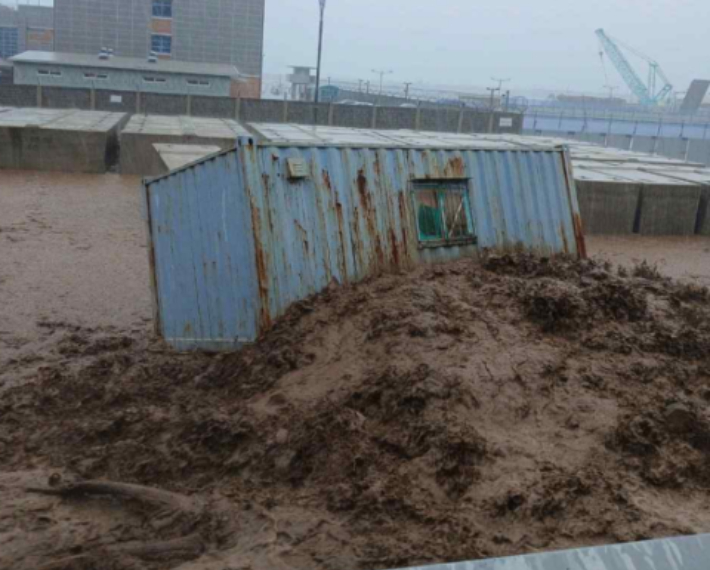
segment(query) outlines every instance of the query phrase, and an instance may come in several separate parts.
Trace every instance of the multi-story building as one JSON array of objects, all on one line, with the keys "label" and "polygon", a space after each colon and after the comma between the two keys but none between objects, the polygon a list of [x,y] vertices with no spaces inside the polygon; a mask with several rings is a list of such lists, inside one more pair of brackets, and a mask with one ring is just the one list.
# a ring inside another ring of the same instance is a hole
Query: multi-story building
[{"label": "multi-story building", "polygon": [[89,54],[97,54],[101,48],[113,49],[116,56],[145,58],[150,51],[156,52],[160,58],[192,62],[232,64],[243,74],[260,78],[262,74],[265,0],[55,0],[56,51]]},{"label": "multi-story building", "polygon": [[16,8],[0,5],[0,58],[8,58],[27,50],[52,50],[54,46],[53,11],[51,7],[43,6],[21,5]]}]

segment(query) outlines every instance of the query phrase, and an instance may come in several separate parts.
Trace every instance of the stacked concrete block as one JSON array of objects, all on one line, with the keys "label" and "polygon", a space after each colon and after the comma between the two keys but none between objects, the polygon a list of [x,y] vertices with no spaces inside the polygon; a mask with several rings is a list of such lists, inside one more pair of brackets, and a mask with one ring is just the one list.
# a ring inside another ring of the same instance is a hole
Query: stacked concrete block
[{"label": "stacked concrete block", "polygon": [[238,136],[247,136],[251,133],[234,120],[180,116],[162,116],[134,115],[120,134],[121,151],[120,162],[120,173],[147,176],[156,176],[164,172],[164,164],[155,148],[155,143],[166,143],[178,145],[206,145],[226,149],[234,147]]},{"label": "stacked concrete block", "polygon": [[116,156],[118,148],[118,131],[125,121],[126,115],[119,113],[33,109],[13,109],[0,115],[0,168],[11,169],[89,173],[105,173]]},{"label": "stacked concrete block", "polygon": [[672,236],[689,236],[695,234],[700,203],[701,187],[696,185],[657,185],[645,184],[642,189],[639,218],[638,232],[643,235]]},{"label": "stacked concrete block", "polygon": [[619,183],[584,181],[576,183],[580,209],[585,233],[592,235],[629,235],[633,233],[639,204],[640,186],[630,183]]}]

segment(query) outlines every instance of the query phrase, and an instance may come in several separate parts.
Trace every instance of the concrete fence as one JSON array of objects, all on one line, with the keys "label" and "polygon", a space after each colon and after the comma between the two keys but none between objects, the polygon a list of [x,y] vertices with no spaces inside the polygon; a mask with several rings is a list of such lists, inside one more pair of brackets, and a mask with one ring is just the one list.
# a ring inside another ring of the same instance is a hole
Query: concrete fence
[{"label": "concrete fence", "polygon": [[359,128],[404,129],[462,133],[483,132],[521,134],[524,116],[513,112],[493,112],[462,107],[426,106],[407,108],[392,106],[360,106],[323,103],[314,108],[314,104],[282,100],[241,99],[186,95],[172,95],[151,93],[37,86],[0,85],[0,106],[66,108],[156,115],[180,115],[235,119],[242,122],[260,122],[312,124]]}]

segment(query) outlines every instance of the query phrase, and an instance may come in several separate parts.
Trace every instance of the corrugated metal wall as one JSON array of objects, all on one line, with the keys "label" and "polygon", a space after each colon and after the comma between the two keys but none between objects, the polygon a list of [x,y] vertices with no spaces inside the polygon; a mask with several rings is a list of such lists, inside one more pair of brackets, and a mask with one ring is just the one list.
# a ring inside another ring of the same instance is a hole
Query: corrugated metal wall
[{"label": "corrugated metal wall", "polygon": [[[252,340],[294,302],[320,291],[334,281],[347,284],[381,272],[476,254],[478,247],[505,249],[531,249],[543,254],[584,252],[578,205],[565,154],[561,151],[526,151],[386,149],[259,146],[251,138],[241,138],[236,150],[147,184],[158,304],[162,334],[180,347],[216,347],[229,345],[229,338]],[[413,180],[447,180],[466,180],[479,245],[419,249],[411,186]],[[305,160],[310,175],[300,180],[288,179],[286,165],[288,158]]]},{"label": "corrugated metal wall", "polygon": [[156,323],[162,336],[177,349],[222,350],[232,348],[236,343],[252,341],[259,332],[257,313],[259,308],[254,253],[254,242],[250,205],[244,192],[240,190],[240,173],[235,152],[227,152],[206,161],[197,168],[188,168],[177,174],[153,182],[147,195],[153,275],[154,299],[156,303]]}]

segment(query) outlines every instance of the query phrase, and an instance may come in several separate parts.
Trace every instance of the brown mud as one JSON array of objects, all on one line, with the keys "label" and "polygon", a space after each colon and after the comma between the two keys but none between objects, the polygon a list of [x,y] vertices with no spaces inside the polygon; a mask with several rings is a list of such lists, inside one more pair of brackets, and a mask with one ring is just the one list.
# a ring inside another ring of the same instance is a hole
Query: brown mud
[{"label": "brown mud", "polygon": [[668,280],[647,264],[620,271],[602,262],[503,256],[420,269],[410,274],[385,276],[351,287],[333,288],[292,308],[260,342],[236,355],[178,355],[141,333],[44,321],[42,352],[8,360],[0,374],[0,529],[0,568],[74,570],[90,568],[211,570],[238,569],[381,569],[710,531],[710,292],[700,286]]}]

